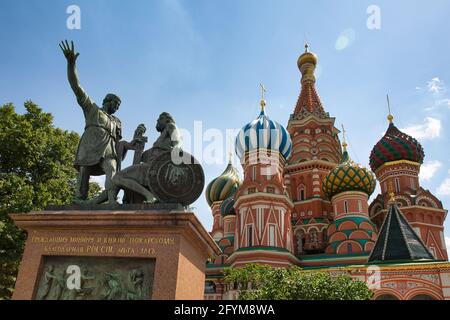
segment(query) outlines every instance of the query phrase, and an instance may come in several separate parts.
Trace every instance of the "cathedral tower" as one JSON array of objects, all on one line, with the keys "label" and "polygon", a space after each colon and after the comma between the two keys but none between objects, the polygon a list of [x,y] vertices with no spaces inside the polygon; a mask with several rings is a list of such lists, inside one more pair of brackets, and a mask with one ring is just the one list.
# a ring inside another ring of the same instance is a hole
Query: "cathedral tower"
[{"label": "cathedral tower", "polygon": [[236,214],[235,223],[234,253],[230,257],[231,266],[241,266],[247,263],[262,263],[274,266],[288,266],[295,263],[296,259],[292,254],[292,238],[291,213],[293,205],[286,191],[283,175],[286,160],[291,154],[291,140],[285,128],[267,116],[265,110],[266,103],[263,96],[261,103],[261,112],[257,119],[243,127],[236,138],[236,153],[241,160],[244,173],[244,180],[236,193],[234,206]]},{"label": "cathedral tower", "polygon": [[293,146],[292,154],[285,168],[285,178],[290,196],[294,203],[293,216],[294,239],[295,255],[318,253],[323,253],[327,245],[326,231],[329,221],[333,219],[333,209],[331,203],[322,190],[322,182],[325,177],[339,162],[342,156],[338,134],[339,130],[334,127],[335,120],[324,109],[315,87],[315,70],[318,61],[316,55],[310,51],[306,44],[305,51],[299,58],[297,64],[302,75],[301,82],[301,91],[294,112],[291,116],[288,125],[288,130],[292,140]]},{"label": "cathedral tower", "polygon": [[375,242],[377,238],[376,227],[369,219],[368,205],[368,198],[374,191],[376,184],[376,179],[374,174],[369,170],[353,162],[350,158],[347,151],[347,144],[344,137],[343,149],[344,147],[343,157],[339,165],[332,170],[325,178],[322,185],[324,193],[328,196],[332,203],[334,215],[334,220],[329,226],[327,232],[328,245],[326,249],[326,254],[334,254],[340,256],[345,256],[354,263],[355,262],[365,263],[374,246]]},{"label": "cathedral tower", "polygon": [[424,159],[424,152],[420,143],[412,137],[400,131],[395,125],[393,115],[388,115],[389,126],[384,136],[377,143],[371,152],[370,159],[370,165],[380,183],[381,192],[371,204],[369,210],[371,219],[380,229],[387,213],[389,197],[389,186],[392,186],[397,205],[428,248],[439,261],[448,259],[443,229],[443,225],[447,212],[443,207],[441,202],[428,190],[423,189],[420,185],[419,176],[421,165]]}]

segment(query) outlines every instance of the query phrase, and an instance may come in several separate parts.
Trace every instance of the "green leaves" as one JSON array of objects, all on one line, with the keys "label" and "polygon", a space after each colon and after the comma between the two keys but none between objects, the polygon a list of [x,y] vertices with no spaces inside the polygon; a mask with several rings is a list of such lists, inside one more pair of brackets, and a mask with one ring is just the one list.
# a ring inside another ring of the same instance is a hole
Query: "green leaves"
[{"label": "green leaves", "polygon": [[239,296],[239,300],[367,300],[371,298],[374,293],[368,289],[366,282],[354,280],[347,274],[330,275],[329,273],[325,272],[304,271],[298,267],[284,268],[273,268],[266,265],[250,264],[243,268],[233,268],[227,269],[224,280],[227,285],[240,291]]},{"label": "green leaves", "polygon": [[[23,231],[17,228],[7,214],[12,213],[22,213],[45,208],[49,204],[61,205],[70,203],[73,197],[76,178],[76,170],[72,167],[79,137],[76,133],[61,130],[53,126],[53,118],[51,114],[45,113],[36,105],[29,100],[25,104],[26,112],[22,115],[16,113],[13,104],[0,105],[0,299],[7,299],[11,296],[22,254],[26,235]],[[96,189],[100,189],[97,184]]]}]

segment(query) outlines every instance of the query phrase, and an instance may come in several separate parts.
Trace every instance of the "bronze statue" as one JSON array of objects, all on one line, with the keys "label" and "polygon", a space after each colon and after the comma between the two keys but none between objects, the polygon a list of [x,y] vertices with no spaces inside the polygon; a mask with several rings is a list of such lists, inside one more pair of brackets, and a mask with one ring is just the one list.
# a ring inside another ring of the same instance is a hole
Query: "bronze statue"
[{"label": "bronze statue", "polygon": [[[119,142],[122,137],[122,128],[121,121],[116,117],[112,115],[117,112],[121,104],[121,100],[117,95],[110,93],[105,96],[101,109],[96,105],[80,86],[76,68],[76,61],[80,53],[75,52],[73,40],[69,46],[68,40],[61,42],[60,47],[64,54],[67,60],[67,67],[68,79],[71,87],[84,114],[85,122],[85,130],[79,143],[74,165],[79,173],[77,181],[77,185],[75,201],[78,202],[87,200],[89,188],[89,180],[91,175],[96,176],[105,174],[105,191],[93,202],[98,204],[107,201],[110,203],[116,203],[117,193],[111,181],[114,176],[119,169],[120,162],[125,155],[126,150],[132,148],[132,143],[123,143],[119,149]],[[120,149],[121,154],[117,151]]]},{"label": "bronze statue", "polygon": [[[143,153],[140,159],[135,159],[135,164],[117,173],[113,179],[113,183],[119,188],[126,189],[129,193],[129,191],[137,193],[145,198],[144,202],[149,203],[154,203],[157,199],[148,188],[149,183],[147,172],[149,168],[149,164],[153,161],[160,155],[166,152],[170,152],[175,148],[179,148],[181,145],[181,136],[173,118],[169,113],[163,112],[157,120],[156,129],[160,134],[159,138],[154,143],[152,148]],[[126,197],[132,197],[128,193],[125,198],[125,202],[128,202]]]},{"label": "bronze statue", "polygon": [[[125,192],[124,203],[174,203],[184,205],[188,205],[195,201],[201,194],[204,184],[204,175],[203,170],[194,157],[181,149],[181,136],[172,116],[166,112],[161,113],[157,121],[156,130],[161,133],[151,149],[143,152],[147,139],[144,135],[146,129],[143,124],[139,125],[135,132],[133,140],[129,142],[122,140],[122,128],[121,121],[113,115],[120,108],[121,100],[116,94],[107,94],[101,108],[94,103],[79,84],[76,67],[76,61],[79,55],[75,50],[73,42],[70,43],[66,40],[59,45],[67,60],[68,80],[80,106],[83,110],[85,121],[85,130],[80,140],[74,165],[78,171],[77,186],[74,202],[81,204],[95,205],[108,201],[109,204],[116,205],[118,191],[122,188]],[[87,202],[90,176],[97,176],[105,174],[105,189],[97,198]],[[121,164],[128,150],[135,150],[133,165],[121,171]]]},{"label": "bronze statue", "polygon": [[[194,157],[181,149],[181,135],[172,116],[166,112],[162,112],[157,121],[156,128],[160,135],[151,148],[140,155],[135,154],[135,160],[134,165],[124,169],[117,173],[112,180],[116,188],[125,190],[123,202],[127,204],[146,203],[174,203],[186,206],[192,203],[200,196],[204,186],[204,175],[203,170]],[[133,147],[138,144],[136,142]]]}]

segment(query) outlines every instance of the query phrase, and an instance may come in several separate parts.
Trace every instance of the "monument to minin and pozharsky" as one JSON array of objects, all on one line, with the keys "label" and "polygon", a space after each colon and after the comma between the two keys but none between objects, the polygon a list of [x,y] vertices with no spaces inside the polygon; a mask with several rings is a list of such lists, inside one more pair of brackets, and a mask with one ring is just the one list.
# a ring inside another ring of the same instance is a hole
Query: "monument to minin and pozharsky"
[{"label": "monument to minin and pozharsky", "polygon": [[[221,250],[188,207],[200,196],[205,183],[203,170],[194,157],[181,149],[181,137],[173,117],[164,111],[158,118],[156,128],[160,135],[151,148],[144,151],[147,140],[145,136],[146,128],[144,124],[138,126],[131,141],[122,140],[122,122],[113,114],[120,108],[121,100],[116,94],[107,94],[101,107],[97,106],[80,86],[76,69],[77,54],[73,44],[66,41],[59,44],[67,62],[68,81],[84,114],[85,130],[80,140],[74,164],[78,172],[76,194],[72,205],[48,207],[46,211],[10,215],[17,225],[27,231],[28,235],[14,293],[13,299],[60,300],[95,300],[197,299],[203,299],[205,276],[205,262]],[[89,183],[90,176],[105,175],[105,187],[101,194],[93,199],[88,199]],[[129,151],[134,151],[133,163],[130,167],[122,168],[121,163]],[[125,192],[121,203],[116,202],[120,190]]]}]

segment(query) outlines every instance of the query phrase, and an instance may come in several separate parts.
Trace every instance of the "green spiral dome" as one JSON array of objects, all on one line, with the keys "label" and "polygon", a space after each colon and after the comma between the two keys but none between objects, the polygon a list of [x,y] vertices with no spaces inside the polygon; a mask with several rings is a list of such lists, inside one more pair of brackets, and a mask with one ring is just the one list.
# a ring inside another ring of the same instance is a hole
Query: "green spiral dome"
[{"label": "green spiral dome", "polygon": [[205,192],[205,196],[209,206],[211,206],[215,202],[222,201],[226,199],[236,192],[241,182],[237,170],[233,167],[231,161],[225,170],[221,175],[210,182],[207,187]]},{"label": "green spiral dome", "polygon": [[365,193],[369,196],[372,194],[376,186],[376,179],[373,173],[369,170],[353,162],[349,157],[347,151],[344,151],[342,160],[340,164],[332,170],[330,172],[324,179],[322,185],[323,192],[331,199],[334,196],[340,193],[348,191],[360,191]]}]

